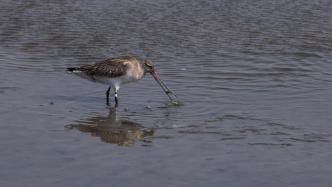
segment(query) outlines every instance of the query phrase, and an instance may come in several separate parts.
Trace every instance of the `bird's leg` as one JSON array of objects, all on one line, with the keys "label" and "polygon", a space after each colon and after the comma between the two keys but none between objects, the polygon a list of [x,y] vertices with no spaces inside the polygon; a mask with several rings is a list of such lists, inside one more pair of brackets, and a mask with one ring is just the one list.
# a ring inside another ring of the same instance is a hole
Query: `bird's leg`
[{"label": "bird's leg", "polygon": [[117,95],[118,97],[117,93],[118,89],[116,86],[115,91],[115,108],[119,107],[118,106],[118,100]]},{"label": "bird's leg", "polygon": [[106,105],[110,106],[109,105],[109,96],[111,87],[109,87],[106,92]]},{"label": "bird's leg", "polygon": [[118,105],[117,91],[115,91],[115,107],[119,106]]}]

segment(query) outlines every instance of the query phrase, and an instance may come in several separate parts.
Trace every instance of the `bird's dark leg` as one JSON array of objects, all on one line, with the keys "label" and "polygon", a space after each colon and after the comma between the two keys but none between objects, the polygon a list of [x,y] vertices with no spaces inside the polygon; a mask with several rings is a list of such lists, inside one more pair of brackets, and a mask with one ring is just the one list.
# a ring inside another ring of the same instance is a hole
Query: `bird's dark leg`
[{"label": "bird's dark leg", "polygon": [[117,95],[117,91],[115,91],[115,107],[118,107],[118,100]]},{"label": "bird's dark leg", "polygon": [[111,87],[110,86],[106,92],[106,105],[110,106],[109,105],[109,96]]}]

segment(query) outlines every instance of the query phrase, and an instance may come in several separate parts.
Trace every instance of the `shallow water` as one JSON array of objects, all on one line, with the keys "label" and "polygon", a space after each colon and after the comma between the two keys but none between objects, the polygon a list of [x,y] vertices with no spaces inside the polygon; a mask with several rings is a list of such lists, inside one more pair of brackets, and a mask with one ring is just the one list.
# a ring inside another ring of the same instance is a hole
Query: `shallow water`
[{"label": "shallow water", "polygon": [[[253,1],[242,0],[236,1],[162,1],[59,1],[53,2],[0,0],[0,168],[0,186],[212,186],[331,186],[332,92],[332,5],[328,0],[308,1],[281,0]],[[181,102],[179,106],[170,105],[167,98],[152,77],[147,76],[137,84],[122,85],[119,93],[120,105],[116,112],[106,107],[104,98],[107,87],[95,84],[66,73],[65,67],[94,62],[110,57],[128,54],[150,59],[155,63],[163,80],[178,96]]]}]

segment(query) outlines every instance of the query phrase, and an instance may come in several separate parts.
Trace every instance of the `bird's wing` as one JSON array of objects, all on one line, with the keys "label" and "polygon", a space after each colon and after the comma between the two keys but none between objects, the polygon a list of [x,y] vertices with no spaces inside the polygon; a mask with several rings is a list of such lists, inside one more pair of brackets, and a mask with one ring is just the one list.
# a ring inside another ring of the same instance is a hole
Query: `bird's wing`
[{"label": "bird's wing", "polygon": [[99,76],[114,77],[118,77],[126,74],[128,67],[125,62],[129,60],[130,57],[117,57],[119,58],[115,58],[107,59],[105,60],[92,65],[83,65],[78,69],[83,72],[90,76]]}]

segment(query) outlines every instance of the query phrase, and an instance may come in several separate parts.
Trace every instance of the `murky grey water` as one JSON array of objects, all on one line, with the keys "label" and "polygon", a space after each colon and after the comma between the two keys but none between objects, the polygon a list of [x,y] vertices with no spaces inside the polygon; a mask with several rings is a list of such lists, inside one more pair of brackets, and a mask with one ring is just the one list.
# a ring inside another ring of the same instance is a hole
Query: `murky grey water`
[{"label": "murky grey water", "polygon": [[[261,0],[181,1],[173,2],[161,0],[151,1],[30,1],[0,0],[0,169],[0,186],[207,186],[331,186],[332,130],[332,3],[328,0]],[[74,65],[94,62],[105,58],[129,54],[147,58],[155,62],[162,77],[169,87],[175,91],[181,100],[181,106],[171,106],[159,86],[148,76],[138,84],[124,85],[120,91],[120,107],[116,113],[106,108],[104,98],[105,86],[95,84],[65,73],[65,68]]]}]

